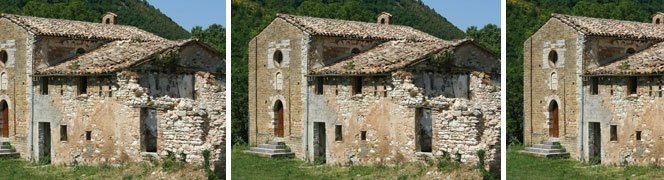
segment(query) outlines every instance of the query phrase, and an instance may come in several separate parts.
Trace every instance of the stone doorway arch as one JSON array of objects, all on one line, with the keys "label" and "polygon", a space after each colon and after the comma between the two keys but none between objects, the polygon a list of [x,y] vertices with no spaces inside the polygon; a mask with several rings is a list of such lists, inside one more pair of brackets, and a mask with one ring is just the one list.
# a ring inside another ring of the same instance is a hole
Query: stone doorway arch
[{"label": "stone doorway arch", "polygon": [[282,102],[280,101],[282,100],[277,100],[275,103],[274,107],[274,111],[276,124],[275,132],[275,136],[280,138],[284,137],[284,107]]},{"label": "stone doorway arch", "polygon": [[9,120],[8,116],[9,112],[9,108],[8,103],[4,100],[3,99],[0,103],[0,107],[1,117],[0,115],[1,121],[0,119],[2,131],[2,137],[9,137]]},{"label": "stone doorway arch", "polygon": [[550,129],[550,136],[556,138],[560,137],[559,136],[559,107],[557,102],[555,101],[557,100],[551,100],[549,104],[548,109],[550,116],[549,115],[551,124]]}]

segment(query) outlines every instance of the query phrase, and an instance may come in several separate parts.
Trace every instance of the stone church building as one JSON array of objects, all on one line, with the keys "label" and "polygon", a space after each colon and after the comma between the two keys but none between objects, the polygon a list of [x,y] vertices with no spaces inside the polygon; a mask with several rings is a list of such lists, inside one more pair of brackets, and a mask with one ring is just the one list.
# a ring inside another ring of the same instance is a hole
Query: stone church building
[{"label": "stone church building", "polygon": [[547,22],[524,43],[524,143],[534,147],[529,147],[523,152],[542,156],[569,155],[575,159],[599,161],[603,164],[664,164],[664,126],[661,122],[664,117],[663,109],[662,86],[664,82],[664,47],[661,43],[664,39],[664,13],[657,13],[652,18],[652,23],[637,22],[553,14]]},{"label": "stone church building", "polygon": [[245,152],[269,157],[293,155],[299,159],[337,164],[395,164],[401,162],[421,160],[425,157],[434,158],[450,155],[467,163],[478,162],[477,151],[482,150],[486,151],[487,163],[493,168],[500,168],[500,62],[492,52],[472,40],[462,39],[449,41],[440,39],[411,27],[392,24],[393,18],[389,13],[381,13],[377,19],[377,23],[351,21],[278,14],[274,20],[249,42],[249,140],[252,147]]},{"label": "stone church building", "polygon": [[171,41],[135,27],[115,24],[117,15],[108,12],[103,18],[102,23],[95,23],[4,14],[0,18],[0,100],[2,143],[11,143],[12,152],[18,153],[23,159],[58,164],[116,164],[153,158],[160,159],[170,154],[185,155],[188,162],[202,162],[201,151],[210,149],[214,161],[223,161],[225,113],[224,80],[225,75],[224,61],[219,53],[196,39]]}]

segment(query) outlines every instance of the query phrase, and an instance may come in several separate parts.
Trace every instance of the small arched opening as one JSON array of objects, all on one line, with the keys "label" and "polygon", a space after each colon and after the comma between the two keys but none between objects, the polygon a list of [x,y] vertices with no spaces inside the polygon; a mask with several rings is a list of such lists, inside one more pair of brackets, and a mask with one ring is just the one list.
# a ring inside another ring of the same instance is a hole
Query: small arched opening
[{"label": "small arched opening", "polygon": [[81,55],[87,52],[86,51],[86,50],[82,48],[78,48],[76,51],[76,55]]},{"label": "small arched opening", "polygon": [[276,124],[275,133],[276,137],[284,137],[284,107],[281,101],[279,100],[278,99],[276,103],[275,101],[274,110]]},{"label": "small arched opening", "polygon": [[353,48],[351,51],[351,55],[355,55],[360,53],[360,50],[357,48]]},{"label": "small arched opening", "polygon": [[635,53],[635,49],[633,48],[628,48],[626,51],[627,54],[630,55]]},{"label": "small arched opening", "polygon": [[9,137],[9,117],[8,119],[9,110],[8,103],[4,100],[3,99],[0,103],[0,111],[2,114],[0,117],[1,118],[0,122],[2,123],[0,126],[1,127],[2,137]]},{"label": "small arched opening", "polygon": [[558,59],[558,55],[556,51],[555,50],[551,50],[548,55],[548,59],[550,64],[555,67],[555,66],[557,63]]},{"label": "small arched opening", "polygon": [[0,60],[3,64],[7,64],[6,63],[8,60],[8,54],[5,50],[1,50],[3,51],[0,51]]},{"label": "small arched opening", "polygon": [[273,55],[273,59],[276,65],[280,66],[283,60],[283,55],[281,51],[280,50],[276,50]]},{"label": "small arched opening", "polygon": [[559,108],[558,103],[554,100],[552,100],[549,104],[548,110],[550,115],[551,124],[550,129],[550,133],[551,137],[555,137],[555,138],[559,137]]}]

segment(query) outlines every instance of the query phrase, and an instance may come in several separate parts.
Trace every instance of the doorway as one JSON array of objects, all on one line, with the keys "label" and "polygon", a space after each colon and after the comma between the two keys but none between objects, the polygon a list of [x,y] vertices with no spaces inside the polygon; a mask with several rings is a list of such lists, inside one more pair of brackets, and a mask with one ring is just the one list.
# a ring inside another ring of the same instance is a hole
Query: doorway
[{"label": "doorway", "polygon": [[157,142],[158,138],[157,123],[157,116],[156,109],[142,108],[140,114],[140,120],[141,124],[140,129],[141,130],[142,150],[144,152],[157,152]]},{"label": "doorway", "polygon": [[559,138],[559,110],[558,105],[556,101],[551,101],[551,102],[549,106],[549,111],[551,119],[550,133],[551,137],[557,138],[558,136]]},{"label": "doorway", "polygon": [[589,140],[588,139],[589,147],[589,157],[592,159],[599,160],[598,163],[601,163],[601,152],[601,134],[600,123],[598,122],[589,122],[589,132],[588,136]]},{"label": "doorway", "polygon": [[40,163],[46,164],[50,164],[51,152],[51,132],[50,123],[46,122],[41,122],[37,125],[39,125],[39,135],[38,139],[39,151],[39,159]]},{"label": "doorway", "polygon": [[325,123],[323,122],[315,122],[314,125],[314,138],[314,146],[314,161],[321,163],[325,163],[326,151],[326,134]]},{"label": "doorway", "polygon": [[9,137],[9,127],[8,116],[9,110],[7,102],[3,100],[0,105],[0,111],[2,111],[2,114],[0,123],[2,130],[2,137]]},{"label": "doorway", "polygon": [[276,119],[277,127],[275,131],[276,136],[280,138],[284,137],[284,111],[282,102],[279,100],[275,103],[274,112],[276,115]]},{"label": "doorway", "polygon": [[432,152],[432,128],[431,109],[417,108],[415,117],[416,141],[416,148],[417,152]]}]

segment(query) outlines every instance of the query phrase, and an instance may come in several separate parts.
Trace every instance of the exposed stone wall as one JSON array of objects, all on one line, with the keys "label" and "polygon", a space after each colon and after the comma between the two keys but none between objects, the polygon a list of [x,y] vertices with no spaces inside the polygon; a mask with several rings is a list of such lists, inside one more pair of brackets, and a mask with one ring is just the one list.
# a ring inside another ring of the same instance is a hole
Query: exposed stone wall
[{"label": "exposed stone wall", "polygon": [[39,37],[39,39],[35,45],[34,49],[35,53],[34,60],[34,70],[57,64],[67,59],[77,56],[77,52],[80,49],[86,52],[91,51],[109,42],[107,41],[79,40],[72,39],[63,37]]},{"label": "exposed stone wall", "polygon": [[[578,137],[579,133],[580,105],[581,100],[580,91],[581,59],[586,41],[584,36],[570,27],[555,19],[550,19],[535,33],[524,42],[524,145],[531,145],[547,140],[558,140],[573,157],[579,157],[578,149],[579,145]],[[554,101],[558,105],[559,110],[558,119],[559,135],[557,139],[552,137],[551,129],[553,125],[549,109]],[[549,60],[549,56],[552,51],[556,51],[557,57],[556,64]]]},{"label": "exposed stone wall", "polygon": [[[627,77],[599,77],[598,94],[591,94],[591,79],[587,78],[584,87],[585,94],[584,103],[584,141],[586,160],[589,160],[591,155],[590,151],[594,148],[599,148],[602,164],[620,164],[624,162],[643,165],[654,164],[663,164],[664,158],[664,146],[659,142],[664,135],[661,130],[664,126],[661,122],[664,116],[661,110],[664,105],[664,99],[662,99],[662,84],[664,84],[664,76],[642,76],[637,79],[637,94],[630,94],[628,90]],[[600,129],[600,145],[591,145],[589,136],[591,132],[589,123],[599,123]],[[616,125],[616,140],[611,140],[611,125]],[[641,140],[636,139],[636,131],[641,131]]]},{"label": "exposed stone wall", "polygon": [[330,37],[314,37],[314,41],[310,44],[309,53],[309,67],[313,69],[314,68],[320,67],[325,65],[329,65],[347,57],[351,56],[353,49],[363,52],[372,48],[378,45],[384,41],[372,40],[365,40],[349,39]]},{"label": "exposed stone wall", "polygon": [[585,54],[583,62],[584,69],[587,69],[607,64],[616,60],[629,54],[628,51],[630,49],[635,51],[631,53],[640,51],[655,44],[660,41],[656,40],[642,40],[624,39],[620,39],[608,37],[589,37],[586,43],[584,50]]}]

